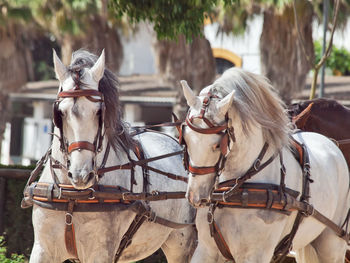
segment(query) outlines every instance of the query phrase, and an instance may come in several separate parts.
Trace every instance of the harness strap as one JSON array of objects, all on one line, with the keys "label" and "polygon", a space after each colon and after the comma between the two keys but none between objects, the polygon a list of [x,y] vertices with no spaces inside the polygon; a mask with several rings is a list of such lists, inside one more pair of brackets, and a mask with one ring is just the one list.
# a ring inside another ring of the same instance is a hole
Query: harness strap
[{"label": "harness strap", "polygon": [[234,179],[228,180],[219,184],[219,188],[220,187],[231,185],[234,183],[232,187],[227,191],[223,193],[222,192],[223,201],[224,201],[237,191],[241,185],[246,181],[248,180],[256,174],[261,171],[266,167],[274,160],[276,156],[275,154],[270,157],[266,162],[262,163],[261,162],[267,151],[268,147],[268,143],[265,143],[262,149],[257,158],[245,174],[238,178]]},{"label": "harness strap", "polygon": [[[275,248],[273,260],[277,262],[282,262],[292,248],[292,243],[298,229],[304,217],[304,216],[308,215],[305,210],[298,209],[298,212],[292,228],[291,232],[283,238]],[[300,198],[300,202],[294,202],[297,204],[304,203],[309,206],[313,208],[312,206],[308,204],[309,196],[309,184],[311,180],[310,177],[310,173],[309,169],[310,167],[309,160],[309,156],[305,145],[301,144],[292,138],[293,144],[299,153],[302,160],[301,169],[302,167],[302,178],[303,182],[302,189],[302,194]]]},{"label": "harness strap", "polygon": [[211,237],[213,237],[216,244],[221,253],[225,258],[230,260],[234,262],[234,259],[226,242],[219,228],[214,219],[214,213],[216,206],[215,204],[211,204],[209,207],[208,214],[208,219]]},{"label": "harness strap", "polygon": [[77,150],[88,150],[94,152],[95,152],[96,148],[95,145],[87,141],[78,141],[70,144],[68,148],[68,152],[69,154],[74,151]]},{"label": "harness strap", "polygon": [[53,187],[54,184],[35,182],[25,189],[24,196],[31,201],[35,200],[43,202],[60,203],[67,203],[71,200],[75,201],[76,205],[87,203],[93,204],[100,203],[116,203],[121,202],[130,203],[130,201],[144,200],[145,201],[154,201],[172,199],[178,199],[185,198],[185,192],[181,191],[167,192],[163,192],[155,191],[151,193],[133,193],[121,187],[116,187],[105,185],[99,185],[95,188],[91,188],[83,190],[77,190],[71,185],[66,185],[60,184],[58,190]]},{"label": "harness strap", "polygon": [[130,169],[132,167],[137,165],[141,166],[150,162],[173,156],[178,155],[183,153],[182,149],[181,151],[174,152],[167,154],[162,155],[146,159],[137,160],[133,160],[132,164],[131,162],[121,165],[112,166],[98,169],[98,174],[104,174],[104,173],[116,170],[126,169]]},{"label": "harness strap", "polygon": [[78,259],[77,249],[76,247],[75,234],[73,222],[73,219],[74,201],[70,200],[68,204],[68,208],[67,212],[65,216],[65,243],[67,251],[72,257],[74,259]]},{"label": "harness strap", "polygon": [[146,220],[166,226],[171,228],[178,229],[192,225],[194,225],[194,223],[185,224],[173,222],[163,218],[155,216],[156,215],[147,204],[140,202],[136,202],[130,209],[137,213],[134,219],[128,229],[123,236],[120,242],[120,244],[114,258],[114,262],[118,261],[122,253],[131,243],[133,237],[137,231]]},{"label": "harness strap", "polygon": [[119,259],[123,251],[131,244],[133,236],[134,236],[137,231],[141,226],[146,219],[145,215],[144,213],[141,213],[137,214],[126,232],[123,236],[121,240],[117,251],[115,255],[114,260],[115,263],[118,262]]},{"label": "harness strap", "polygon": [[45,162],[47,161],[49,156],[51,153],[51,146],[48,150],[37,163],[35,168],[31,173],[29,178],[23,191],[24,198],[22,199],[21,204],[21,208],[27,208],[32,206],[33,204],[32,199],[32,195],[26,196],[25,193],[26,191],[29,187],[36,179],[42,170],[42,166],[43,167]]},{"label": "harness strap", "polygon": [[[85,97],[93,102],[102,102],[103,100],[103,94],[97,90],[91,89],[85,89],[83,90],[79,89],[77,90],[73,90],[63,91],[58,94],[59,99],[60,98],[77,97]],[[101,98],[102,99],[95,99],[91,96],[97,96]]]},{"label": "harness strap", "polygon": [[199,133],[204,134],[217,134],[225,130],[228,126],[227,122],[225,122],[225,124],[218,126],[214,126],[207,128],[199,128],[193,125],[191,120],[190,120],[187,116],[185,121],[188,126],[193,130]]}]

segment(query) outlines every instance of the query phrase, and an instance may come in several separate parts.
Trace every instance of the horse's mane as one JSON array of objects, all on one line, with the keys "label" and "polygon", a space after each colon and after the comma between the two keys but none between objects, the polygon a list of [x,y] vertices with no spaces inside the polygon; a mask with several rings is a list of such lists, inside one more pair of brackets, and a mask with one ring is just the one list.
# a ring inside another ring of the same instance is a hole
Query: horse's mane
[{"label": "horse's mane", "polygon": [[[119,99],[119,83],[116,76],[109,69],[105,68],[104,74],[101,80],[100,80],[98,89],[104,96],[104,100],[106,108],[104,124],[106,129],[106,135],[109,142],[116,152],[120,144],[120,139],[128,149],[134,149],[135,143],[130,135],[128,129],[128,124],[122,120],[122,111]],[[85,85],[80,79],[84,72],[84,68],[91,68],[96,62],[98,58],[97,56],[85,50],[81,49],[73,52],[71,62],[68,69],[74,81],[80,85]],[[77,77],[77,72],[79,73]]]},{"label": "horse's mane", "polygon": [[[245,133],[248,133],[252,124],[257,123],[262,127],[264,139],[270,144],[278,149],[289,144],[289,133],[290,135],[289,121],[288,117],[284,109],[285,105],[276,92],[270,83],[265,77],[236,68],[232,68],[224,72],[224,74],[211,85],[211,91],[217,94],[221,97],[224,97],[235,89],[235,93],[232,107],[229,111],[229,117],[233,115],[233,110],[239,114]],[[231,117],[228,124],[232,127]]]}]

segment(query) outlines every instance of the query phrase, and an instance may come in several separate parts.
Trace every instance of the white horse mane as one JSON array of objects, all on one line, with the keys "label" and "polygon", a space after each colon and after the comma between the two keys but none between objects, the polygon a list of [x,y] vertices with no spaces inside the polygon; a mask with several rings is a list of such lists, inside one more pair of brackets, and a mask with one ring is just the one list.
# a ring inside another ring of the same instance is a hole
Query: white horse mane
[{"label": "white horse mane", "polygon": [[263,131],[264,138],[272,147],[276,147],[278,149],[289,145],[289,136],[290,132],[289,123],[289,119],[285,110],[285,104],[279,97],[276,91],[265,77],[237,68],[231,68],[224,72],[224,74],[213,83],[210,87],[211,92],[223,98],[235,89],[235,98],[233,101],[232,107],[229,111],[229,126],[232,126],[231,116],[237,111],[242,122],[242,126],[246,133],[248,133],[252,124],[256,123],[260,125]]}]

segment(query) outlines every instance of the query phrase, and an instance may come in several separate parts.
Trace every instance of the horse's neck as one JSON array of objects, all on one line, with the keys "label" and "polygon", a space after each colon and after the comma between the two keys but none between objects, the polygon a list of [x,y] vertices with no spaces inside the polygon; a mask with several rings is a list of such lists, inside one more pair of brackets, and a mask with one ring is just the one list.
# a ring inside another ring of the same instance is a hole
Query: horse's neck
[{"label": "horse's neck", "polygon": [[[236,142],[231,144],[231,148],[226,160],[225,167],[220,178],[221,181],[237,178],[245,174],[248,170],[254,163],[257,159],[260,153],[264,146],[265,142],[262,133],[260,129],[253,127],[248,137],[241,131],[236,133]],[[276,151],[270,147],[269,147],[260,163],[263,163],[269,159]]]},{"label": "horse's neck", "polygon": [[[107,173],[100,179],[99,184],[112,185],[117,185],[127,189],[132,189],[130,188],[131,180],[131,169],[126,169],[124,170],[117,170]],[[122,165],[130,162],[129,157],[134,160],[138,159],[133,151],[129,149],[125,149],[129,152],[127,154],[123,147],[119,145],[116,152],[111,145],[105,167],[109,167],[118,165]],[[142,192],[143,180],[141,169],[139,166],[136,166],[134,175],[136,181],[136,185],[133,185],[133,191],[138,192]],[[105,155],[105,151],[107,144],[107,138],[105,138],[103,146],[104,151],[101,152],[97,157],[97,167],[99,168]]]}]

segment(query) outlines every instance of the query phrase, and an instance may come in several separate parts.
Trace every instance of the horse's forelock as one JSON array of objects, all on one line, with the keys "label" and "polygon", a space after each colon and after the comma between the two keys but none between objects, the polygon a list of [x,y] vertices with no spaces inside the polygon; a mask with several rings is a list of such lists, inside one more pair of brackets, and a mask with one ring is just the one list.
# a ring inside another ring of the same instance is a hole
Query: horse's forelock
[{"label": "horse's forelock", "polygon": [[235,98],[232,107],[228,112],[237,111],[242,122],[242,126],[245,131],[249,132],[251,125],[254,125],[254,122],[259,124],[262,128],[265,139],[271,144],[278,149],[287,144],[288,146],[290,129],[288,124],[289,120],[284,108],[285,105],[279,97],[274,89],[265,77],[248,72],[238,68],[231,68],[224,73],[221,77],[214,82],[213,86],[213,90],[223,94],[224,96],[228,95],[231,91],[235,90]]}]

